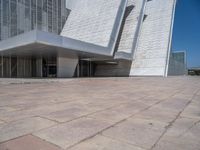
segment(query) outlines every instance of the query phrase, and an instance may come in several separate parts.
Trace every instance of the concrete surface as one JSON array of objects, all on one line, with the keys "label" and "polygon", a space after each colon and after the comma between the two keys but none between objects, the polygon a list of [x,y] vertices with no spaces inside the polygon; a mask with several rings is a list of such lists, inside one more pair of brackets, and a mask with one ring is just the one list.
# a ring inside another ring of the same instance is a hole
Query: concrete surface
[{"label": "concrete surface", "polygon": [[150,78],[102,78],[80,79],[15,79],[0,79],[0,150],[70,150],[170,150],[200,150],[200,78],[194,77],[172,77],[166,78],[152,77]]}]

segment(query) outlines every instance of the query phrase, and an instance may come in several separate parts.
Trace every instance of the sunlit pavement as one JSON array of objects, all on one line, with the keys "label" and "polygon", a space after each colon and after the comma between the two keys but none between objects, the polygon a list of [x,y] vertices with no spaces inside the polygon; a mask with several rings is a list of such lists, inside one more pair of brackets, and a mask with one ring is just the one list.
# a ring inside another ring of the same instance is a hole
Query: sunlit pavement
[{"label": "sunlit pavement", "polygon": [[49,79],[45,80],[33,79],[0,79],[0,150],[61,150],[65,149],[76,150],[173,150],[200,150],[200,78],[196,77],[170,77],[168,78],[150,77],[148,78],[102,78],[80,79]]}]

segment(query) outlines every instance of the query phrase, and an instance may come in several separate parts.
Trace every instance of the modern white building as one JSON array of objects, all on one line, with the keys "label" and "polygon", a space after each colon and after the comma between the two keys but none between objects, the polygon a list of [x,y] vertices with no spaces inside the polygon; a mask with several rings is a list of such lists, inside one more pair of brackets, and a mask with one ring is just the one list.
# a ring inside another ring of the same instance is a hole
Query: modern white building
[{"label": "modern white building", "polygon": [[169,64],[174,17],[175,12],[176,0],[65,0],[0,0],[0,77],[80,77],[103,76],[167,76],[169,71]]}]

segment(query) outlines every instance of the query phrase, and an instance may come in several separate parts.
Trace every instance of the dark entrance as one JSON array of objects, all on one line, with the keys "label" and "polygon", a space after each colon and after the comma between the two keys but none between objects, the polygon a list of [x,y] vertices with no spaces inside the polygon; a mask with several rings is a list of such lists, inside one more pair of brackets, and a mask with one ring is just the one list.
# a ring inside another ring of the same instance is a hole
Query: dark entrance
[{"label": "dark entrance", "polygon": [[49,77],[49,78],[53,77],[57,77],[57,61],[56,57],[49,57],[47,58],[43,58],[42,63],[43,78],[44,77]]},{"label": "dark entrance", "polygon": [[95,63],[89,60],[79,60],[79,63],[76,71],[77,77],[93,77],[95,73],[96,65]]}]

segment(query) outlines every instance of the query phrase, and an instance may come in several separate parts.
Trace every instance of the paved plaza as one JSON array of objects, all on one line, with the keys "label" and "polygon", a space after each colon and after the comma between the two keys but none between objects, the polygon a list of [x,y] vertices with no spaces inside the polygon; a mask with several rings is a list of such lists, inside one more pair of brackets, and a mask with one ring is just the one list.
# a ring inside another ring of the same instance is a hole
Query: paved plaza
[{"label": "paved plaza", "polygon": [[153,77],[147,78],[108,78],[74,79],[58,79],[52,80],[48,79],[44,80],[34,79],[0,79],[0,150],[200,150],[200,78],[196,77],[171,77],[167,78]]}]

